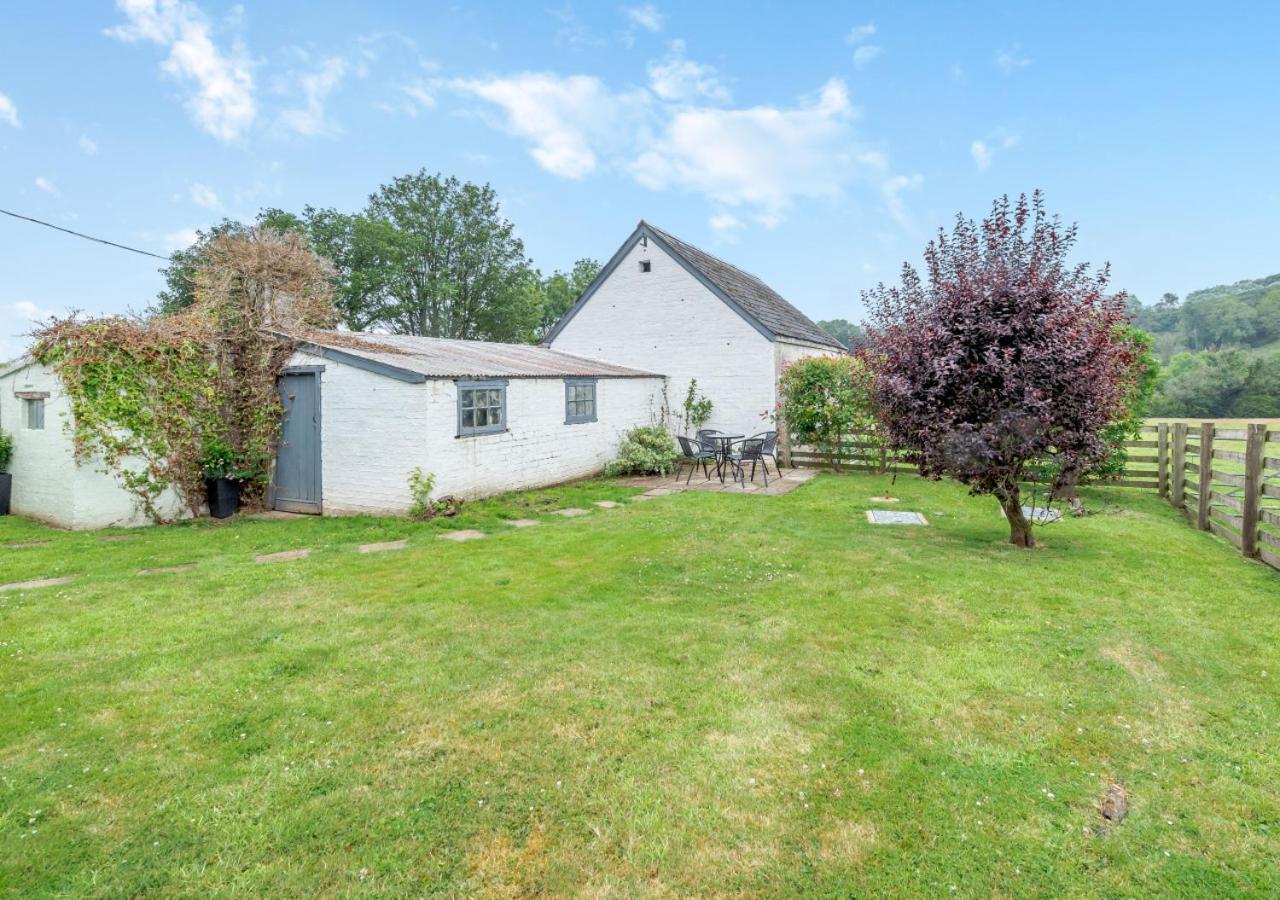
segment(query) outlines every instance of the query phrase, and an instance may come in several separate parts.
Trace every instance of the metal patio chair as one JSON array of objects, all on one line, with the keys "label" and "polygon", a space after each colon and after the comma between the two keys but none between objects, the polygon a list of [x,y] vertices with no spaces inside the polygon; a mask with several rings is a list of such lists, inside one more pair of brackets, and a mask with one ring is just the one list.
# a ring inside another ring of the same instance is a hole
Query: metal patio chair
[{"label": "metal patio chair", "polygon": [[768,486],[768,467],[764,461],[765,457],[764,449],[766,442],[761,438],[748,438],[732,444],[726,456],[733,467],[735,480],[740,482],[745,487],[746,477],[746,464],[751,463],[750,480],[754,482],[757,465],[761,465],[765,488]]},{"label": "metal patio chair", "polygon": [[693,473],[700,464],[708,481],[711,478],[707,463],[715,463],[717,459],[717,454],[714,448],[700,440],[689,438],[685,436],[677,436],[682,455],[678,462],[675,475],[677,481],[682,468],[687,464],[690,470],[685,484],[689,484]]},{"label": "metal patio chair", "polygon": [[772,460],[774,465],[774,471],[775,475],[780,476],[780,467],[777,460],[776,451],[779,433],[775,430],[760,433],[752,436],[753,439],[760,439],[764,441],[764,446],[762,450],[762,455]]}]

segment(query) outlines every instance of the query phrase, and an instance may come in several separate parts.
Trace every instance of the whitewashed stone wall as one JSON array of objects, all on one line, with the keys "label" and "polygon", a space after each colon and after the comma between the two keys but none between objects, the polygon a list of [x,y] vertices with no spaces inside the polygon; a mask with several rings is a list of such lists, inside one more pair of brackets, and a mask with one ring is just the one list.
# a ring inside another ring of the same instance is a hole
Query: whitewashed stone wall
[{"label": "whitewashed stone wall", "polygon": [[[552,349],[668,375],[667,398],[673,427],[679,428],[682,406],[690,380],[696,378],[699,390],[714,402],[709,427],[728,432],[750,434],[770,428],[775,404],[777,361],[773,344],[652,241],[647,249],[637,243],[581,310],[567,324],[551,344]],[[652,271],[641,273],[639,263],[649,259]]]},{"label": "whitewashed stone wall", "polygon": [[[45,366],[33,364],[0,377],[0,426],[14,437],[14,456],[9,469],[13,477],[11,512],[66,528],[83,529],[150,524],[150,519],[140,512],[134,496],[124,489],[114,476],[100,471],[100,464],[76,465],[69,427],[71,414],[70,403],[57,376]],[[44,429],[27,429],[24,404],[17,392],[46,392]],[[188,513],[176,492],[168,491],[157,502],[164,516],[176,518]]]},{"label": "whitewashed stone wall", "polygon": [[508,431],[499,434],[457,437],[457,389],[452,379],[433,379],[417,384],[406,383],[299,351],[290,362],[295,365],[321,365],[321,441],[323,513],[327,514],[403,514],[412,503],[407,480],[414,467],[436,474],[436,495],[450,494],[473,499],[505,491],[549,485],[594,474],[616,455],[622,436],[632,427],[658,421],[663,387],[662,378],[602,378],[597,380],[597,422],[565,425],[565,382],[559,378],[510,378],[507,385]]}]

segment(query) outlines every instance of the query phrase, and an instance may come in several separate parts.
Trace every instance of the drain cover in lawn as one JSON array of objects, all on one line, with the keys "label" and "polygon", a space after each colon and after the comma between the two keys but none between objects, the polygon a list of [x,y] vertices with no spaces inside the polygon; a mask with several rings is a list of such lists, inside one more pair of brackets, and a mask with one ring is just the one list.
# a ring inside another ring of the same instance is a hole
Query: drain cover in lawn
[{"label": "drain cover in lawn", "polygon": [[[1029,507],[1023,506],[1022,510],[1025,517],[1035,523],[1049,523],[1057,521],[1062,518],[1061,513],[1057,510],[1035,507]],[[1002,516],[1006,516],[1002,508],[1000,512]]]},{"label": "drain cover in lawn", "polygon": [[921,513],[892,510],[877,510],[866,510],[868,522],[879,525],[928,525],[927,519]]}]

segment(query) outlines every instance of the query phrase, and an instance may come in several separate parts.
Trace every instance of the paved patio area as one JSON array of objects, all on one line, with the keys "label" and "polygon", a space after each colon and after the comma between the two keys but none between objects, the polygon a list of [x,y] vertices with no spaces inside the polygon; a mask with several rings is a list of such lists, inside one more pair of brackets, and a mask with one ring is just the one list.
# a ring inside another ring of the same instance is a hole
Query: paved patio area
[{"label": "paved patio area", "polygon": [[781,476],[776,478],[772,474],[769,478],[769,485],[765,488],[762,474],[758,469],[755,481],[747,481],[745,486],[729,480],[722,484],[718,478],[706,479],[700,470],[695,472],[690,482],[686,485],[687,469],[678,481],[672,476],[642,476],[618,478],[620,484],[639,487],[649,491],[656,489],[666,489],[672,492],[689,490],[694,491],[733,493],[739,494],[746,493],[769,496],[787,494],[819,473],[818,469],[781,469]]}]

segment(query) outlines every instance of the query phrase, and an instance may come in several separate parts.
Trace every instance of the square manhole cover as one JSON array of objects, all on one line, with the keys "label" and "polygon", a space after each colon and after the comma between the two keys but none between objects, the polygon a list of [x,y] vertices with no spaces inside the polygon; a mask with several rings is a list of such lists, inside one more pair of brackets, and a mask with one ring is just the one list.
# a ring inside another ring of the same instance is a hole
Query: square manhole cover
[{"label": "square manhole cover", "polygon": [[866,510],[867,520],[873,524],[884,525],[928,525],[927,521],[923,514],[916,512],[910,512],[895,510],[878,510]]}]

